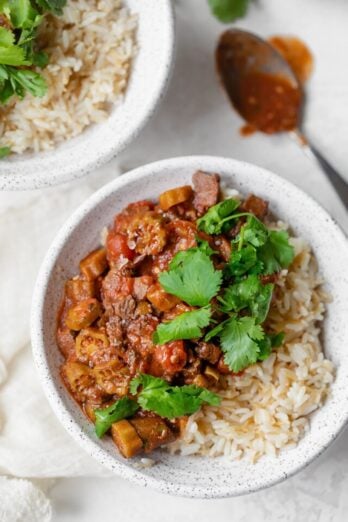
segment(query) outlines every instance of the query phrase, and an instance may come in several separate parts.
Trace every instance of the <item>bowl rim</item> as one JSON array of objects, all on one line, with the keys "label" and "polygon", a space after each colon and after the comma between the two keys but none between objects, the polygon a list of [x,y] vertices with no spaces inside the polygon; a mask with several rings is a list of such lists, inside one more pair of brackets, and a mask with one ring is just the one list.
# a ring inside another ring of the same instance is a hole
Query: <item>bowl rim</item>
[{"label": "bowl rim", "polygon": [[249,163],[226,157],[203,155],[192,155],[175,157],[161,160],[140,166],[120,176],[103,186],[83,202],[63,225],[56,235],[44,258],[36,280],[32,301],[31,316],[31,334],[33,358],[45,394],[55,414],[68,432],[83,449],[94,459],[116,474],[138,485],[147,486],[163,493],[192,498],[224,498],[238,496],[262,490],[282,482],[306,467],[322,454],[335,439],[342,433],[348,422],[348,405],[338,427],[317,451],[309,456],[305,462],[301,461],[291,467],[290,471],[280,472],[278,476],[268,478],[260,484],[242,486],[236,492],[229,486],[216,486],[209,488],[196,484],[172,484],[163,479],[143,474],[141,469],[135,469],[122,462],[117,461],[111,454],[94,442],[69,413],[51,377],[42,332],[41,319],[47,285],[53,269],[61,250],[73,229],[77,227],[86,216],[107,197],[132,181],[142,179],[165,168],[175,169],[175,167],[192,167],[192,172],[199,163],[218,163],[237,173],[256,168],[260,174],[292,191],[292,193],[308,201],[316,211],[324,217],[328,227],[331,227],[346,250],[348,246],[347,236],[335,220],[315,200],[296,185],[265,168]]},{"label": "bowl rim", "polygon": [[[155,113],[169,86],[175,59],[176,44],[174,4],[169,0],[163,0],[164,11],[163,22],[166,29],[164,33],[166,37],[165,46],[161,40],[161,47],[167,50],[167,54],[163,56],[162,69],[157,83],[153,87],[146,112],[142,113],[138,119],[134,117],[126,132],[117,143],[111,143],[102,157],[95,155],[90,158],[83,159],[77,167],[72,164],[64,165],[64,169],[60,170],[59,164],[53,174],[32,172],[28,174],[22,173],[12,173],[10,169],[16,166],[16,161],[1,160],[2,164],[6,166],[6,172],[0,172],[0,190],[18,191],[45,188],[62,184],[78,179],[88,174],[93,170],[102,166],[123,151],[131,142],[135,140]],[[78,135],[65,141],[61,145],[72,142],[83,137],[86,132],[95,125],[102,127],[103,123],[91,124]],[[58,148],[54,147],[53,149],[43,153],[48,165],[51,157]],[[122,103],[127,103],[127,89]],[[21,157],[20,162],[31,161]],[[34,157],[41,153],[29,153]]]}]

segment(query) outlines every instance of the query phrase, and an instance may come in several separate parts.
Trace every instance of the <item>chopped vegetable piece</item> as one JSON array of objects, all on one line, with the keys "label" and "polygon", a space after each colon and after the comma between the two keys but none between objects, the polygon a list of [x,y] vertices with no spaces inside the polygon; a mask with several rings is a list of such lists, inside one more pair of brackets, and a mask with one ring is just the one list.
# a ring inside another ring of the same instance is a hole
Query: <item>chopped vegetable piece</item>
[{"label": "chopped vegetable piece", "polygon": [[211,314],[211,308],[209,305],[203,308],[183,313],[168,323],[163,323],[159,324],[154,334],[153,339],[156,344],[164,344],[174,340],[185,339],[192,339],[200,337],[202,334],[202,328],[203,328],[209,325]]},{"label": "chopped vegetable piece", "polygon": [[128,240],[126,236],[122,234],[118,234],[112,231],[110,231],[107,237],[106,245],[107,257],[109,261],[117,261],[122,258],[130,260],[134,259],[136,253],[128,247]]},{"label": "chopped vegetable piece", "polygon": [[133,457],[140,452],[143,448],[143,441],[139,436],[135,428],[129,421],[125,420],[120,420],[120,421],[113,423],[111,427],[111,434],[114,441],[116,445],[121,453],[125,458],[129,458]]},{"label": "chopped vegetable piece", "polygon": [[68,361],[63,365],[61,370],[63,379],[71,392],[73,393],[76,399],[82,402],[86,399],[92,397],[91,389],[93,391],[96,384],[95,376],[93,374],[92,370],[87,366],[83,364],[76,362]]},{"label": "chopped vegetable piece", "polygon": [[80,261],[80,269],[81,273],[85,276],[87,280],[94,280],[99,276],[106,270],[107,266],[106,252],[104,248],[98,249],[92,252]]},{"label": "chopped vegetable piece", "polygon": [[66,321],[66,325],[72,330],[80,330],[89,326],[100,316],[101,312],[101,307],[99,302],[95,298],[92,298],[81,301],[77,304],[68,310]]},{"label": "chopped vegetable piece", "polygon": [[174,257],[169,266],[169,271],[163,272],[159,275],[159,280],[165,291],[178,297],[190,305],[195,306],[206,306],[217,293],[220,287],[222,279],[222,275],[221,271],[215,270],[214,266],[208,255],[196,249],[190,249],[177,253]]},{"label": "chopped vegetable piece", "polygon": [[157,345],[154,351],[151,369],[151,374],[160,376],[164,375],[171,376],[180,371],[181,371],[186,364],[187,360],[187,355],[183,341],[175,341],[162,345]]},{"label": "chopped vegetable piece", "polygon": [[166,211],[173,206],[184,202],[192,198],[193,194],[193,190],[192,190],[191,186],[187,185],[188,186],[184,186],[169,190],[163,193],[159,197],[159,203],[162,210]]},{"label": "chopped vegetable piece", "polygon": [[146,295],[147,298],[156,309],[162,312],[168,311],[172,308],[181,301],[177,297],[164,291],[159,283],[154,283],[149,289]]},{"label": "chopped vegetable piece", "polygon": [[150,452],[162,445],[175,441],[175,436],[172,430],[168,426],[162,418],[158,417],[136,417],[129,421],[136,430],[143,442],[145,452]]},{"label": "chopped vegetable piece", "polygon": [[96,419],[95,428],[96,435],[100,438],[109,430],[113,423],[132,416],[140,408],[135,401],[127,397],[123,397],[110,406],[106,408],[95,409],[95,415]]},{"label": "chopped vegetable piece", "polygon": [[163,417],[171,419],[196,412],[204,403],[211,405],[219,405],[221,400],[219,396],[209,390],[194,385],[174,386],[170,386],[165,380],[144,374],[141,374],[131,381],[130,390],[133,395],[137,393],[138,387],[142,387],[137,397],[137,401],[142,408],[147,411],[152,411]]},{"label": "chopped vegetable piece", "polygon": [[92,281],[81,279],[71,279],[66,282],[65,287],[65,291],[68,298],[76,302],[78,302],[95,296],[95,288],[94,281]]},{"label": "chopped vegetable piece", "polygon": [[107,335],[103,332],[96,328],[89,327],[89,328],[82,329],[76,338],[76,355],[79,361],[86,364],[87,362],[91,367],[98,363],[98,359],[103,359],[103,353],[109,345],[109,341]]}]

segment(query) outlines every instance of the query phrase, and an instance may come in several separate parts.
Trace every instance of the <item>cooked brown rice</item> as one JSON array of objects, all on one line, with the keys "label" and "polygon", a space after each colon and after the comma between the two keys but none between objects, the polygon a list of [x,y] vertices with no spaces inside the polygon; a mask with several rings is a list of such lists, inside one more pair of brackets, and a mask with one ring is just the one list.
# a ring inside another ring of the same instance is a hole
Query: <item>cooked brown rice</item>
[{"label": "cooked brown rice", "polygon": [[27,150],[37,151],[51,149],[57,144],[82,132],[88,125],[102,121],[107,117],[111,103],[119,103],[126,88],[133,57],[136,51],[135,33],[137,24],[136,17],[130,13],[121,0],[69,0],[62,17],[48,16],[40,30],[40,44],[49,55],[50,63],[42,72],[48,84],[48,91],[44,98],[36,98],[28,94],[22,101],[12,101],[6,108],[0,107],[0,146],[9,146],[13,152],[21,153]]},{"label": "cooked brown rice", "polygon": [[291,238],[297,255],[289,270],[283,270],[276,286],[267,325],[275,332],[284,331],[286,336],[283,346],[275,351],[267,360],[248,368],[239,375],[228,377],[226,381],[226,390],[217,392],[222,396],[221,406],[216,407],[206,406],[190,417],[182,437],[168,447],[170,452],[185,455],[201,454],[213,457],[223,455],[230,459],[236,460],[245,457],[254,462],[263,455],[276,455],[280,448],[294,446],[309,427],[309,414],[322,405],[329,392],[330,385],[334,377],[334,368],[332,363],[324,357],[320,340],[320,326],[323,318],[328,297],[321,287],[322,283],[314,257],[306,243],[299,238]]}]

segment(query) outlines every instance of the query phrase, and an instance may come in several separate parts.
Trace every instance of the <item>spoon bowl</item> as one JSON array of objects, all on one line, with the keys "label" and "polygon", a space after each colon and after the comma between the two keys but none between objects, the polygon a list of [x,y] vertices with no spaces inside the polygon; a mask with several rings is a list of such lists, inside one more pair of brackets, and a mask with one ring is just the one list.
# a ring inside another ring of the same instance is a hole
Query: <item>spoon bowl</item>
[{"label": "spoon bowl", "polygon": [[344,179],[302,132],[304,93],[301,83],[291,67],[279,51],[269,43],[253,33],[238,29],[229,29],[222,34],[219,40],[216,51],[216,61],[217,71],[228,98],[236,110],[244,119],[248,125],[241,130],[246,134],[258,130],[270,134],[286,131],[291,132],[306,154],[316,161],[331,182],[346,208],[348,204],[348,186]]}]

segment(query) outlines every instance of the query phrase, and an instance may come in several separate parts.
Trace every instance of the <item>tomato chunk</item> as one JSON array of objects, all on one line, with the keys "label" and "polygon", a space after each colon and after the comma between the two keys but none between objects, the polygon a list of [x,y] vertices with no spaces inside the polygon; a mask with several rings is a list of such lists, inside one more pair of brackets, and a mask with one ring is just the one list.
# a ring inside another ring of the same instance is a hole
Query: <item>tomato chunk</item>
[{"label": "tomato chunk", "polygon": [[171,309],[181,301],[177,297],[166,292],[164,290],[159,283],[154,283],[148,290],[146,296],[147,298],[157,310],[162,311],[167,311]]},{"label": "tomato chunk", "polygon": [[109,261],[118,261],[122,257],[129,260],[133,260],[135,256],[135,251],[130,249],[127,242],[127,238],[125,235],[112,232],[109,232],[106,242],[106,246],[107,256]]},{"label": "tomato chunk", "polygon": [[164,345],[156,346],[153,355],[153,360],[154,364],[153,367],[158,377],[161,368],[162,370],[162,374],[172,375],[176,373],[181,370],[185,365],[187,361],[187,356],[184,345],[184,341],[174,341]]}]

